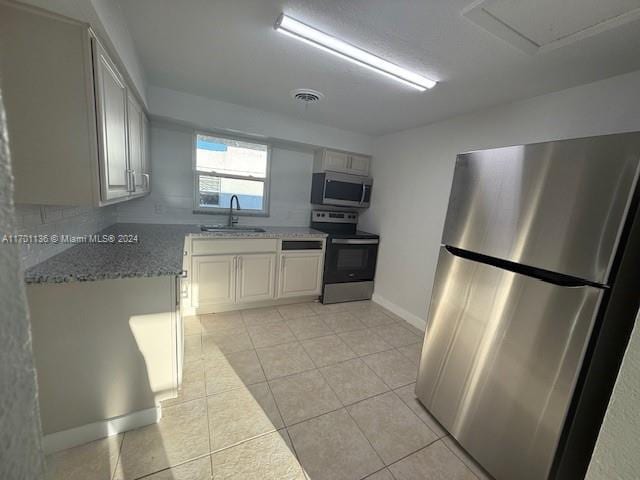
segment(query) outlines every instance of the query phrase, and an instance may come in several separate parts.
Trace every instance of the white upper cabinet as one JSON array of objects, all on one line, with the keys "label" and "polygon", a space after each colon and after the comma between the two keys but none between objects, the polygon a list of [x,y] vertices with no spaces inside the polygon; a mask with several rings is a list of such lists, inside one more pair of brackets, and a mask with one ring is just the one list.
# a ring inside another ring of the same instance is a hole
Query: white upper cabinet
[{"label": "white upper cabinet", "polygon": [[51,205],[101,206],[129,199],[149,192],[148,123],[143,109],[128,85],[125,76],[86,24],[21,5],[0,2],[0,32],[12,41],[0,41],[0,67],[12,154],[15,183],[15,202]]},{"label": "white upper cabinet", "polygon": [[129,95],[127,111],[128,119],[129,170],[130,176],[130,193],[135,194],[144,193],[149,191],[149,172],[148,165],[149,161],[148,154],[148,123],[145,113],[133,95]]},{"label": "white upper cabinet", "polygon": [[[128,146],[127,131],[127,119],[128,99],[127,90],[121,75],[100,44],[94,38],[92,42],[94,49],[94,66],[96,90],[99,148],[100,176],[101,184],[101,199],[107,201],[128,196],[130,192],[130,177],[128,165],[129,153],[140,156],[140,141]],[[136,132],[139,138],[141,133],[139,126]],[[131,131],[131,124],[129,124],[129,134],[135,133]],[[129,146],[134,147],[130,152]]]},{"label": "white upper cabinet", "polygon": [[349,173],[367,176],[369,175],[370,167],[370,157],[363,156],[359,155],[349,155],[350,161],[349,165],[350,171]]},{"label": "white upper cabinet", "polygon": [[322,149],[315,152],[314,159],[314,172],[321,172],[330,171],[365,176],[369,175],[371,157],[352,154],[325,149]]},{"label": "white upper cabinet", "polygon": [[148,193],[151,189],[151,149],[150,126],[149,118],[143,113],[143,133],[142,137],[143,141],[143,150],[142,179],[141,192]]},{"label": "white upper cabinet", "polygon": [[329,151],[324,151],[322,162],[323,164],[323,170],[328,170],[342,172],[348,172],[349,168],[349,156],[345,153]]}]

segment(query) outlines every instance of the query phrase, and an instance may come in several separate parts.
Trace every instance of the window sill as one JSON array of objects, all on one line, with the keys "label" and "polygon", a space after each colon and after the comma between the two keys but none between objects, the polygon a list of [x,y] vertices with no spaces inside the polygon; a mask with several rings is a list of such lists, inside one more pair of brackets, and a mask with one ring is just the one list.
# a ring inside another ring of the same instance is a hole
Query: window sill
[{"label": "window sill", "polygon": [[[198,214],[221,216],[229,216],[229,209],[194,209],[191,213],[200,215]],[[269,212],[252,212],[234,209],[233,214],[234,216],[255,217],[270,217]]]}]

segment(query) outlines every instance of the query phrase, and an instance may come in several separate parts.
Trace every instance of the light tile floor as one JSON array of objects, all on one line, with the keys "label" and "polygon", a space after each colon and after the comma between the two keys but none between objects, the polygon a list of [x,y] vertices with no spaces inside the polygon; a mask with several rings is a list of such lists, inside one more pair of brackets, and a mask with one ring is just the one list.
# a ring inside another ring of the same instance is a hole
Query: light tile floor
[{"label": "light tile floor", "polygon": [[185,361],[183,385],[177,398],[163,403],[163,418],[155,424],[48,456],[50,480],[203,480],[207,479],[244,480],[479,480],[490,479],[474,461],[466,455],[417,401],[414,390],[423,332],[370,301],[330,305],[316,303],[292,305],[186,318]]}]

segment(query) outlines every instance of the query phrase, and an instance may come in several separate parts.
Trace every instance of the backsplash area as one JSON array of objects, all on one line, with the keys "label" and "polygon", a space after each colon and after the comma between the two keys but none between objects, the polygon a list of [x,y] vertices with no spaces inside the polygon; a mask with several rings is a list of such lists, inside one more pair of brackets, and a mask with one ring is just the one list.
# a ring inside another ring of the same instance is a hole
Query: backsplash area
[{"label": "backsplash area", "polygon": [[[116,222],[116,206],[104,207],[100,208],[48,206],[17,204],[15,207],[16,219],[16,234],[39,235],[86,235],[95,233]],[[21,260],[24,269],[28,268],[72,246],[72,244],[50,244],[26,243],[21,245]]]}]

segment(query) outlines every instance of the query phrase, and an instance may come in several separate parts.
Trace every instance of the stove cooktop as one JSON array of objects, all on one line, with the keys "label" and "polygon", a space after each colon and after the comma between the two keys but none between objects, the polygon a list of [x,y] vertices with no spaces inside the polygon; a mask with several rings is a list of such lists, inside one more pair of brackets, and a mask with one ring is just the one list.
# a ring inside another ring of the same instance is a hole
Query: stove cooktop
[{"label": "stove cooktop", "polygon": [[379,235],[357,230],[358,212],[321,210],[313,210],[311,218],[311,228],[321,231],[328,234],[330,238],[357,239],[379,239]]},{"label": "stove cooktop", "polygon": [[[329,238],[338,238],[361,239],[379,239],[379,235],[358,230],[354,233],[345,233],[323,232],[328,234]],[[317,230],[323,231],[321,228],[312,227]]]}]

